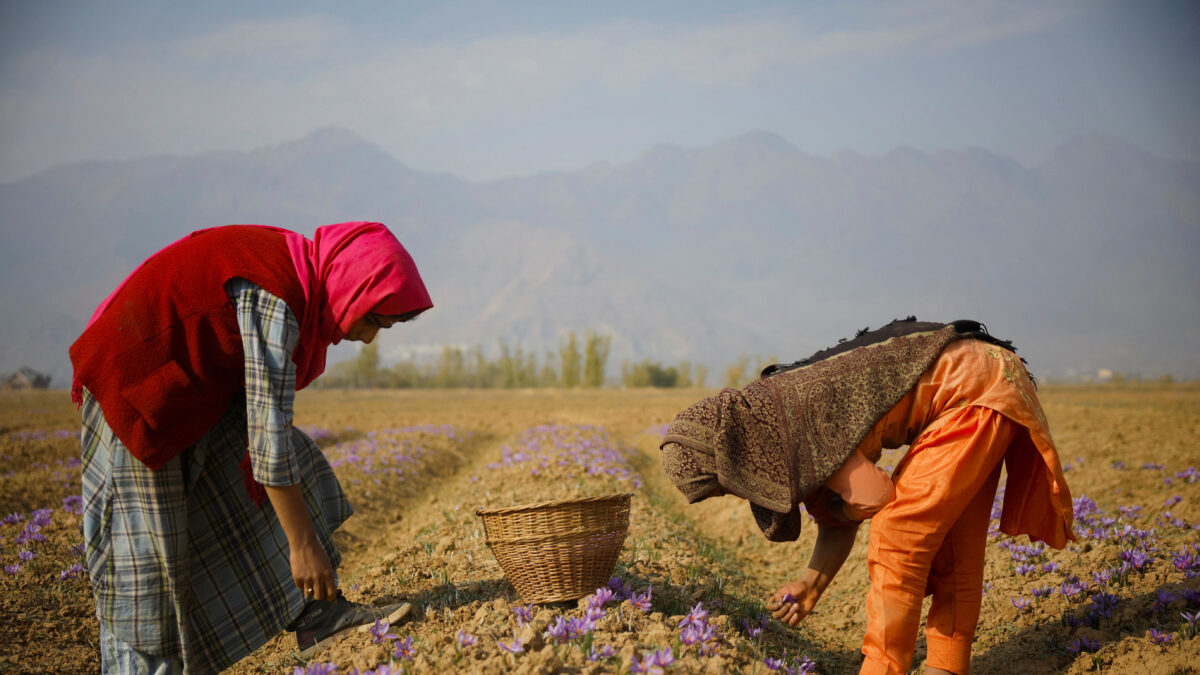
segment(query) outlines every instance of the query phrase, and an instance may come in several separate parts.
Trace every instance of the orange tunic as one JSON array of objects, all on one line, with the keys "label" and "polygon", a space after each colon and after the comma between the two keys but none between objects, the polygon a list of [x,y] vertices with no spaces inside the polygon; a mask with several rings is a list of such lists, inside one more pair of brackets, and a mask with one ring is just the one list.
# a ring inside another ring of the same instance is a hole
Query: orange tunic
[{"label": "orange tunic", "polygon": [[[977,340],[960,340],[949,345],[915,387],[873,427],[844,466],[825,483],[844,500],[847,514],[858,520],[865,520],[889,503],[895,492],[885,472],[876,465],[884,448],[898,448],[912,443],[916,436],[949,419],[944,413],[970,404],[992,409],[1026,429],[1029,438],[1017,438],[1004,455],[1008,478],[1000,527],[1008,535],[1026,534],[1061,550],[1071,535],[1072,505],[1070,493],[1043,413],[1030,379],[1016,354]],[[823,500],[812,500],[810,508],[819,523],[830,525]]]},{"label": "orange tunic", "polygon": [[[864,640],[862,673],[903,673],[909,668],[919,626],[922,597],[934,594],[927,622],[928,665],[966,674],[980,605],[987,526],[1002,461],[1008,473],[1000,528],[1009,535],[1025,534],[1060,549],[1071,539],[1072,502],[1059,459],[1032,384],[1019,358],[1012,352],[978,340],[963,339],[950,344],[912,390],[873,427],[850,459],[807,504],[819,526],[837,526],[827,496],[834,491],[844,500],[845,513],[856,520],[874,515],[867,561],[872,583],[867,603],[868,627]],[[876,465],[884,447],[898,447],[911,446],[889,479]]]}]

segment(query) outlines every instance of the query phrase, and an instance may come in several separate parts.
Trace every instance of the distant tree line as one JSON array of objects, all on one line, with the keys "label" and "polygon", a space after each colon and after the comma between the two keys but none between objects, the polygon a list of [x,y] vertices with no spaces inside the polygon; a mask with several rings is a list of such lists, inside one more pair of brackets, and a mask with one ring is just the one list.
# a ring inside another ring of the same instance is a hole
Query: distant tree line
[{"label": "distant tree line", "polygon": [[[556,351],[547,351],[540,359],[536,352],[499,341],[499,356],[489,359],[480,346],[467,348],[445,345],[436,359],[403,361],[389,367],[382,366],[377,342],[363,346],[357,357],[334,365],[317,381],[317,386],[330,388],[597,388],[604,385],[612,337],[588,330],[580,337],[572,330]],[[683,388],[707,386],[708,367],[685,360],[672,367],[646,358],[638,362],[624,361],[621,366],[620,385],[631,388]],[[725,370],[724,386],[741,387],[756,378],[763,367],[775,362],[743,354]],[[751,363],[758,363],[757,370],[748,370]]]}]

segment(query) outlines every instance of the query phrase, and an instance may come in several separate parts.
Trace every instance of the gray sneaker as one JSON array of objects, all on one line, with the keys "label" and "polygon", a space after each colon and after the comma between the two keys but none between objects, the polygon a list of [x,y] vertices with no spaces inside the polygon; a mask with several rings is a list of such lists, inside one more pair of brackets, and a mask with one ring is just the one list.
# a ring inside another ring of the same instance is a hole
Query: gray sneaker
[{"label": "gray sneaker", "polygon": [[370,606],[347,601],[339,588],[335,601],[311,600],[300,616],[286,628],[295,632],[301,659],[310,658],[341,635],[357,627],[372,625],[377,620],[384,620],[394,625],[406,620],[412,608],[408,602],[379,607]]}]

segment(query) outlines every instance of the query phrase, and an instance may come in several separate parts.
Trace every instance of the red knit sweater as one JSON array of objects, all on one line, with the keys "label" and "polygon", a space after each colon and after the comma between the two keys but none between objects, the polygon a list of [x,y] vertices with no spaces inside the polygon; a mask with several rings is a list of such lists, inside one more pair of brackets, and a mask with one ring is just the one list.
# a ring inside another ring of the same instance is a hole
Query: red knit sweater
[{"label": "red knit sweater", "polygon": [[152,469],[157,469],[198,440],[219,421],[235,394],[244,386],[244,355],[235,310],[223,286],[231,278],[243,277],[282,299],[302,323],[306,306],[305,297],[282,233],[272,228],[235,225],[206,230],[159,252],[134,273],[113,301],[70,348],[77,386],[85,386],[98,402],[111,429],[135,457]]}]

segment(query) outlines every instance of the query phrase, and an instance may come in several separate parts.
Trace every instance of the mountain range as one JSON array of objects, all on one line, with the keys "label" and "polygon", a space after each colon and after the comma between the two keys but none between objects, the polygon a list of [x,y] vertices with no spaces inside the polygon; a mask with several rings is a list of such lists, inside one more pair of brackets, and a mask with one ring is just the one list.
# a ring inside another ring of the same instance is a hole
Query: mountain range
[{"label": "mountain range", "polygon": [[[266,223],[310,234],[318,225],[355,219],[387,222],[414,256],[435,302],[435,310],[380,337],[384,362],[435,352],[446,343],[495,351],[500,339],[541,355],[558,349],[569,331],[593,330],[612,336],[609,375],[615,379],[622,361],[648,358],[670,364],[686,359],[710,366],[709,384],[720,384],[720,369],[743,353],[791,361],[890,319],[910,315],[927,320],[979,319],[1000,337],[1014,340],[1035,374],[1055,379],[1093,375],[1102,369],[1145,376],[1200,377],[1200,164],[1158,157],[1118,138],[1094,134],[1072,138],[1032,166],[977,148],[928,152],[902,146],[878,157],[843,152],[829,158],[808,155],[774,133],[754,132],[704,148],[652,147],[630,162],[483,182],[418,171],[349,131],[327,127],[295,141],[254,150],[73,164],[0,186],[0,373],[26,366],[51,374],[57,387],[70,382],[66,351],[97,304],[146,256],[193,230],[229,223]],[[341,344],[330,360],[352,356],[355,348]]]}]

